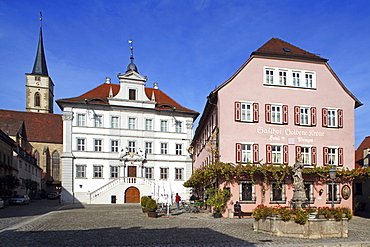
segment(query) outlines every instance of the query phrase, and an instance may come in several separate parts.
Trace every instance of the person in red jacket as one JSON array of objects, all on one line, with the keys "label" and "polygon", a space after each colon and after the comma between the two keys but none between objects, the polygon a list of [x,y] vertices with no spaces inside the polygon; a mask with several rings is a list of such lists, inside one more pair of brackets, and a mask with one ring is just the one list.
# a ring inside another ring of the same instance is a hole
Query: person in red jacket
[{"label": "person in red jacket", "polygon": [[181,200],[181,197],[177,194],[179,193],[176,193],[175,200],[176,205],[178,210],[180,210],[180,205],[179,204]]}]

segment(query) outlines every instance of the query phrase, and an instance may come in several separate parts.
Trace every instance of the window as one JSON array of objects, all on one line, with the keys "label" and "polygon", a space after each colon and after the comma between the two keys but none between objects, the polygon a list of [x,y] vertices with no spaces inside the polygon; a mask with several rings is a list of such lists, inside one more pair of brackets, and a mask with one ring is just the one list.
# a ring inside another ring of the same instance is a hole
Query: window
[{"label": "window", "polygon": [[313,203],[314,199],[313,194],[313,183],[311,182],[304,182],[304,186],[305,192],[306,197],[309,203]]},{"label": "window", "polygon": [[275,164],[281,164],[282,162],[282,148],[281,146],[273,145],[272,146],[272,163]]},{"label": "window", "polygon": [[182,155],[182,144],[176,144],[176,149],[175,152],[176,150],[176,155]]},{"label": "window", "polygon": [[176,121],[175,124],[175,129],[176,133],[181,133],[182,131],[182,122],[180,121]]},{"label": "window", "polygon": [[136,151],[136,142],[134,141],[128,141],[128,151],[131,153],[135,153]]},{"label": "window", "polygon": [[111,140],[111,152],[118,152],[119,148],[119,141],[117,140]]},{"label": "window", "polygon": [[163,132],[167,132],[168,130],[168,126],[167,128],[168,124],[167,120],[161,120],[161,131]]},{"label": "window", "polygon": [[76,178],[86,178],[86,165],[76,165]]},{"label": "window", "polygon": [[286,105],[277,105],[267,104],[265,105],[266,123],[279,124],[288,124],[288,106]]},{"label": "window", "polygon": [[300,73],[298,72],[294,72],[292,73],[293,81],[293,86],[298,87],[302,86],[301,85],[300,80]]},{"label": "window", "polygon": [[175,180],[183,180],[183,170],[185,169],[181,168],[175,168]]},{"label": "window", "polygon": [[115,116],[112,116],[111,119],[111,127],[114,128],[119,128],[119,117]]},{"label": "window", "polygon": [[236,162],[239,163],[257,163],[259,160],[259,150],[258,144],[247,144],[237,143],[236,146]]},{"label": "window", "polygon": [[250,144],[242,144],[241,151],[242,149],[242,158],[241,162],[244,163],[252,163],[252,145]]},{"label": "window", "polygon": [[136,90],[134,89],[129,89],[129,100],[136,100]]},{"label": "window", "polygon": [[145,142],[145,153],[148,154],[152,154],[152,142]]},{"label": "window", "polygon": [[316,107],[307,107],[295,106],[294,109],[295,114],[294,115],[295,119],[295,123],[296,125],[307,126],[316,126]]},{"label": "window", "polygon": [[240,201],[255,201],[254,186],[252,182],[250,181],[240,181]]},{"label": "window", "polygon": [[145,167],[145,178],[150,179],[154,178],[153,177],[153,168],[151,167]]},{"label": "window", "polygon": [[86,126],[86,115],[84,114],[77,114],[77,125],[80,126]]},{"label": "window", "polygon": [[312,88],[313,86],[313,74],[311,73],[306,73],[305,76],[305,84],[304,86],[308,88]]},{"label": "window", "polygon": [[40,107],[41,106],[40,101],[40,93],[36,92],[34,96],[34,106],[36,107]]},{"label": "window", "polygon": [[279,84],[282,85],[287,85],[287,72],[285,71],[279,71]]},{"label": "window", "polygon": [[58,152],[56,151],[55,150],[52,154],[52,176],[54,180],[59,181],[60,179],[59,168],[60,170],[60,156]]},{"label": "window", "polygon": [[333,127],[342,128],[343,126],[343,110],[341,109],[333,109],[323,108],[323,127]]},{"label": "window", "polygon": [[101,115],[95,115],[94,120],[95,127],[103,127],[103,116]]},{"label": "window", "polygon": [[110,166],[110,177],[113,178],[118,178],[119,172],[119,167],[117,166]]},{"label": "window", "polygon": [[311,163],[311,156],[310,147],[301,147],[301,151],[302,163],[305,165],[310,165]]},{"label": "window", "polygon": [[258,103],[257,103],[236,102],[235,103],[235,121],[248,122],[258,122],[259,118],[259,107]]},{"label": "window", "polygon": [[168,179],[168,168],[160,168],[160,179]]},{"label": "window", "polygon": [[288,164],[288,157],[289,159],[288,152],[288,145],[267,145],[266,148],[266,159],[268,164]]},{"label": "window", "polygon": [[35,81],[40,81],[41,79],[41,77],[37,76],[35,76]]},{"label": "window", "polygon": [[[34,155],[37,160],[37,166],[41,167],[40,166],[40,153],[36,150],[34,153]],[[8,162],[9,164],[11,163],[9,162]]]},{"label": "window", "polygon": [[270,69],[266,69],[266,84],[274,84],[274,71]]},{"label": "window", "polygon": [[305,165],[313,165],[313,166],[317,164],[317,148],[313,146],[296,146],[296,157],[302,160],[302,163]]},{"label": "window", "polygon": [[130,116],[129,121],[128,128],[131,129],[136,129],[136,118],[131,118]]},{"label": "window", "polygon": [[151,119],[146,119],[145,122],[145,130],[152,131],[153,129],[153,120]]},{"label": "window", "polygon": [[275,202],[281,202],[285,201],[284,190],[284,184],[280,183],[279,184],[275,182],[270,182],[270,201]]},{"label": "window", "polygon": [[85,139],[81,138],[78,138],[77,141],[77,150],[80,151],[85,151]]},{"label": "window", "polygon": [[161,143],[161,154],[167,154],[167,145],[169,144],[165,143]]},{"label": "window", "polygon": [[93,168],[93,177],[96,178],[102,178],[103,176],[103,166],[101,165],[94,165]]},{"label": "window", "polygon": [[327,203],[331,203],[333,200],[334,198],[334,202],[339,202],[339,184],[335,183],[334,184],[334,188],[333,186],[334,194],[332,191],[332,185],[331,183],[327,185]]},{"label": "window", "polygon": [[343,165],[343,148],[331,147],[324,147],[324,165],[341,166]]},{"label": "window", "polygon": [[100,139],[95,139],[94,142],[94,151],[99,152],[103,151],[102,150],[102,140]]},{"label": "window", "polygon": [[272,105],[271,108],[271,123],[281,123],[281,114],[282,110],[281,106],[276,105]]}]

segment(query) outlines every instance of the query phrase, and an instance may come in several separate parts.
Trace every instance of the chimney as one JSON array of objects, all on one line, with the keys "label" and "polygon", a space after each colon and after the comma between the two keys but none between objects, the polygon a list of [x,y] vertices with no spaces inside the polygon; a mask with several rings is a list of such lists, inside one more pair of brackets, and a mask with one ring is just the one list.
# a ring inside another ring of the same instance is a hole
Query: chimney
[{"label": "chimney", "polygon": [[153,85],[153,89],[157,90],[158,88],[158,83],[154,83]]},{"label": "chimney", "polygon": [[107,77],[106,78],[106,84],[111,84],[111,78]]}]

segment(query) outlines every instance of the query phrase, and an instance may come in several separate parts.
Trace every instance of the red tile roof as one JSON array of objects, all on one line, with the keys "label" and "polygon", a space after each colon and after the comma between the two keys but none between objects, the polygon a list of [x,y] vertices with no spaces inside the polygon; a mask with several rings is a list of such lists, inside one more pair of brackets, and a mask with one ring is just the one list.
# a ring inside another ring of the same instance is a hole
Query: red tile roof
[{"label": "red tile roof", "polygon": [[44,113],[26,112],[6,110],[0,110],[0,127],[5,133],[9,133],[9,135],[13,135],[17,133],[20,129],[23,122],[26,129],[27,139],[30,142],[37,142],[54,143],[63,144],[63,126],[62,115],[58,114]]},{"label": "red tile roof", "polygon": [[[99,104],[108,105],[108,99],[111,88],[114,97],[119,91],[121,85],[113,84],[107,84],[105,83],[89,91],[88,92],[77,97],[57,100],[57,103],[60,107],[60,103],[84,103],[85,99],[91,104]],[[162,91],[158,89],[149,88],[145,88],[146,96],[150,99],[152,98],[152,94],[154,91],[154,95],[156,104],[156,109],[159,110],[172,111],[175,107],[177,111],[189,113],[198,115],[198,112],[189,109],[182,106]]]},{"label": "red tile roof", "polygon": [[304,50],[278,38],[271,38],[270,40],[258,49],[251,54],[251,55],[272,57],[280,57],[286,59],[290,59],[309,60],[317,62],[327,62],[328,60],[319,56]]},{"label": "red tile roof", "polygon": [[[355,152],[355,168],[359,168],[363,167],[364,163],[364,149],[370,148],[370,136],[369,136],[364,139]],[[369,152],[368,157],[370,157],[370,153]]]}]

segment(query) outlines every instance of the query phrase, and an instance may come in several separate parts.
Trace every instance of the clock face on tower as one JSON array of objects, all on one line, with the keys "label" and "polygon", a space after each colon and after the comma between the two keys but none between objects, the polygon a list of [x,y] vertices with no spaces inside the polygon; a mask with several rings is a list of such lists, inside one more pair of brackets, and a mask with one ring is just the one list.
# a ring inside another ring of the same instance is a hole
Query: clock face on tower
[{"label": "clock face on tower", "polygon": [[34,83],[38,86],[41,84],[39,83],[41,82],[37,81]]}]

